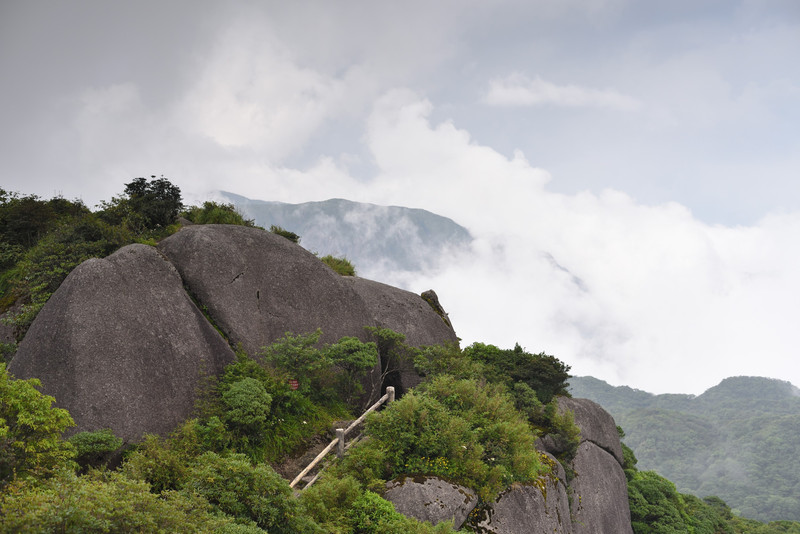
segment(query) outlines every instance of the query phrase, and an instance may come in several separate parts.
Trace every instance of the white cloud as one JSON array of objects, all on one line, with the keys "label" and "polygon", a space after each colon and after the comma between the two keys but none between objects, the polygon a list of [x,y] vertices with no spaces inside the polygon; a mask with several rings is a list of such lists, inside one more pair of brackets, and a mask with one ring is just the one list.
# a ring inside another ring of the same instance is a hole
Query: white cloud
[{"label": "white cloud", "polygon": [[771,216],[752,227],[729,228],[704,224],[678,203],[645,206],[617,190],[564,196],[546,191],[547,174],[530,166],[521,154],[509,159],[472,141],[468,133],[448,122],[430,124],[431,103],[398,90],[380,100],[370,121],[368,142],[381,172],[367,193],[390,203],[415,205],[449,216],[466,226],[478,237],[473,250],[438,271],[412,277],[398,273],[383,273],[385,279],[419,291],[434,287],[465,342],[482,341],[510,347],[517,341],[530,350],[545,350],[572,365],[577,374],[593,374],[617,384],[625,383],[654,392],[700,392],[730,375],[749,374],[783,377],[800,384],[800,370],[793,363],[800,336],[789,322],[800,313],[800,306],[792,297],[800,288],[800,248],[793,237],[800,228],[800,215]]},{"label": "white cloud", "polygon": [[627,111],[634,111],[640,109],[641,103],[633,97],[608,89],[601,90],[583,87],[574,84],[564,85],[558,85],[542,79],[538,76],[532,80],[520,73],[513,73],[507,77],[490,81],[488,91],[485,97],[485,103],[494,106],[523,107],[549,105],[568,107],[596,107],[617,109]]}]

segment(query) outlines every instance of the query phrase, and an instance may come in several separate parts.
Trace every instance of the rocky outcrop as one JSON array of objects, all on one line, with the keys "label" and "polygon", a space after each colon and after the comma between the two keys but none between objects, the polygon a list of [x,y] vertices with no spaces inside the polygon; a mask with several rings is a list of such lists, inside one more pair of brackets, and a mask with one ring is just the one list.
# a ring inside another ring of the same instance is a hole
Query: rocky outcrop
[{"label": "rocky outcrop", "polygon": [[565,487],[556,477],[544,476],[535,485],[515,485],[502,493],[490,508],[486,518],[479,523],[480,532],[500,534],[573,534],[569,503]]},{"label": "rocky outcrop", "polygon": [[620,439],[614,418],[598,404],[586,399],[558,397],[558,410],[563,413],[569,411],[573,413],[575,424],[580,428],[581,442],[572,463],[573,478],[569,483],[571,501],[570,506],[575,534],[621,534],[632,533],[627,491],[627,483],[622,467],[624,461]]},{"label": "rocky outcrop", "polygon": [[386,493],[382,496],[393,503],[398,512],[421,521],[428,521],[434,525],[440,522],[452,520],[455,528],[459,529],[478,502],[476,493],[468,488],[448,482],[437,477],[428,476],[404,477],[386,483]]},{"label": "rocky outcrop", "polygon": [[570,483],[571,494],[571,508],[575,534],[619,534],[632,533],[630,513],[627,490],[627,481],[621,466],[613,456],[592,442],[585,441],[579,445],[577,454],[573,462],[574,478]]},{"label": "rocky outcrop", "polygon": [[614,456],[617,462],[621,465],[624,460],[619,434],[613,417],[597,403],[587,399],[578,399],[566,397],[558,397],[558,408],[561,413],[568,411],[574,413],[574,422],[581,429],[581,441],[589,441]]},{"label": "rocky outcrop", "polygon": [[281,236],[255,228],[223,225],[197,225],[185,228],[161,242],[158,247],[177,269],[189,290],[207,309],[209,314],[234,345],[239,344],[251,355],[288,333],[304,334],[322,328],[324,342],[333,342],[345,335],[363,337],[363,328],[373,322],[362,301],[351,287],[343,282],[341,277],[312,254]]},{"label": "rocky outcrop", "polygon": [[[626,480],[622,467],[622,450],[614,419],[601,407],[586,399],[558,398],[559,411],[573,411],[575,422],[581,430],[581,441],[570,467],[575,476],[568,482],[564,468],[549,452],[543,452],[552,468],[551,472],[529,485],[514,484],[499,496],[495,502],[487,504],[475,528],[480,532],[503,534],[529,533],[586,534],[632,534]],[[559,441],[550,436],[537,441],[538,446],[559,446]],[[422,500],[405,502],[405,508],[414,511],[422,506]]]},{"label": "rocky outcrop", "polygon": [[[195,225],[184,228],[156,247],[129,245],[105,259],[89,259],[71,273],[40,312],[15,355],[9,370],[19,378],[38,377],[45,393],[54,396],[59,406],[69,409],[80,430],[109,428],[128,441],[136,441],[145,433],[166,434],[192,413],[197,381],[202,374],[216,374],[235,357],[229,344],[240,345],[252,355],[289,332],[300,334],[323,330],[322,342],[333,342],[346,335],[367,339],[366,326],[388,327],[404,334],[411,345],[437,344],[456,340],[455,334],[420,296],[372,281],[341,277],[306,250],[280,236],[259,229],[225,225]],[[408,368],[400,368],[398,384],[402,390],[415,384],[418,377]],[[368,378],[367,391],[379,392],[381,371],[378,367]],[[214,327],[224,332],[225,340]]]},{"label": "rocky outcrop", "polygon": [[209,314],[234,344],[241,343],[245,350],[254,353],[283,336],[286,332],[307,333],[319,328],[323,331],[322,342],[333,342],[344,336],[366,337],[364,326],[387,327],[404,334],[409,344],[417,346],[457,340],[453,329],[447,326],[419,295],[370,280],[339,276],[312,254],[281,236],[255,228],[221,225],[196,225],[184,229],[161,242],[159,248],[178,270],[191,293],[208,308]]},{"label": "rocky outcrop", "polygon": [[77,424],[77,430],[111,429],[126,441],[139,441],[145,432],[166,434],[191,415],[198,381],[205,374],[217,374],[236,356],[186,294],[179,273],[152,247],[137,244],[126,246],[105,259],[90,259],[74,269],[40,312],[21,344],[9,368],[16,378],[40,378],[44,393],[54,396],[59,407],[68,409]]}]

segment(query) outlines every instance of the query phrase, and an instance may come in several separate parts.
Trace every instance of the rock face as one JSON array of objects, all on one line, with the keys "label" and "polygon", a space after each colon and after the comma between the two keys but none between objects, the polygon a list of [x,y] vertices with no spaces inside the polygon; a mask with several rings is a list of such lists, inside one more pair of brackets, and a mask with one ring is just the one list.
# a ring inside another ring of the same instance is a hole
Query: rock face
[{"label": "rock face", "polygon": [[161,242],[158,247],[179,271],[190,292],[208,308],[208,312],[233,343],[241,343],[246,351],[254,353],[288,333],[303,334],[322,328],[322,342],[333,342],[346,335],[365,339],[365,326],[387,327],[406,335],[408,343],[416,346],[457,340],[455,334],[420,296],[400,289],[360,278],[340,276],[321,262],[312,254],[281,236],[253,228],[222,225],[195,225],[184,229]]},{"label": "rock face", "polygon": [[622,466],[624,460],[620,439],[613,417],[599,405],[587,399],[578,399],[559,397],[558,402],[559,412],[571,411],[574,415],[574,421],[581,431],[581,442],[571,466],[576,475],[569,483],[571,494],[571,507],[575,534],[632,533],[627,490],[627,483]]},{"label": "rock face", "polygon": [[393,503],[397,511],[407,516],[423,521],[428,521],[435,525],[440,522],[452,520],[456,529],[461,527],[469,514],[475,507],[478,501],[476,493],[469,488],[451,483],[436,477],[424,476],[404,477],[391,481],[386,484],[387,489],[383,497]]},{"label": "rock face", "polygon": [[[72,272],[39,313],[8,369],[19,378],[38,377],[45,393],[54,396],[58,405],[68,409],[77,423],[77,431],[109,428],[128,441],[138,441],[144,433],[166,434],[192,413],[196,384],[202,373],[216,374],[236,358],[228,343],[241,344],[251,355],[289,332],[303,334],[322,328],[324,342],[333,342],[344,336],[367,337],[365,326],[388,327],[405,334],[410,345],[445,343],[457,339],[454,333],[420,296],[373,281],[343,278],[302,248],[280,236],[259,229],[225,225],[199,225],[187,227],[162,242],[158,248],[132,244],[103,259],[87,260]],[[401,390],[415,384],[416,374],[399,372]],[[379,391],[381,370],[377,369],[366,391]],[[197,306],[207,313],[227,337],[226,342]]]},{"label": "rock face", "polygon": [[573,534],[572,521],[570,515],[569,500],[565,487],[556,476],[545,476],[535,485],[515,485],[500,495],[497,502],[493,504],[487,518],[479,524],[481,531],[499,534],[550,534],[554,533]]},{"label": "rock face", "polygon": [[573,516],[575,534],[593,534],[632,533],[630,511],[628,503],[627,482],[621,466],[613,456],[591,442],[585,441],[578,447],[578,452],[573,462],[573,468],[576,475],[569,485],[572,492],[571,508]]},{"label": "rock face", "polygon": [[106,258],[88,260],[73,270],[37,316],[8,369],[17,378],[39,377],[45,393],[54,396],[59,407],[68,409],[77,424],[77,430],[111,429],[126,441],[139,441],[145,432],[165,434],[191,415],[197,382],[202,373],[215,374],[236,358],[229,346],[207,321],[185,292],[179,274],[154,248],[144,245],[128,245]]},{"label": "rock face", "polygon": [[590,441],[613,456],[621,466],[624,460],[619,436],[614,419],[609,413],[598,404],[588,399],[577,399],[565,397],[558,397],[558,407],[560,412],[571,411],[574,415],[575,424],[581,429],[581,441]]},{"label": "rock face", "polygon": [[[576,424],[581,430],[581,441],[571,467],[576,476],[567,483],[565,470],[548,451],[544,452],[553,468],[552,473],[542,477],[535,484],[527,485],[516,484],[501,494],[495,502],[488,505],[485,516],[479,521],[476,531],[501,534],[531,533],[582,534],[632,534],[626,480],[622,467],[622,450],[614,420],[602,407],[586,399],[558,398],[559,411],[573,411]],[[558,445],[558,440],[546,436],[537,442],[539,446]],[[405,508],[413,511],[422,507],[422,499],[403,504]]]},{"label": "rock face", "polygon": [[363,337],[363,327],[372,322],[362,301],[351,287],[341,281],[341,277],[310,253],[281,236],[255,228],[223,225],[194,225],[183,229],[160,243],[159,248],[178,270],[191,293],[206,306],[210,315],[234,345],[240,343],[248,353],[254,354],[287,333],[304,334],[322,328],[324,342],[333,342],[346,335]]}]

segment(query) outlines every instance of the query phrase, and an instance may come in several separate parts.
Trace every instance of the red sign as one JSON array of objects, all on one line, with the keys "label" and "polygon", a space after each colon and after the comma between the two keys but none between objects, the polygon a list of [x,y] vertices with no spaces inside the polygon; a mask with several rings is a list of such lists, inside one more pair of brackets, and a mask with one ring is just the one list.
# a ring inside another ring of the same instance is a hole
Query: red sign
[{"label": "red sign", "polygon": [[292,390],[297,390],[299,385],[299,384],[298,380],[294,379],[289,379],[288,381],[289,385]]}]

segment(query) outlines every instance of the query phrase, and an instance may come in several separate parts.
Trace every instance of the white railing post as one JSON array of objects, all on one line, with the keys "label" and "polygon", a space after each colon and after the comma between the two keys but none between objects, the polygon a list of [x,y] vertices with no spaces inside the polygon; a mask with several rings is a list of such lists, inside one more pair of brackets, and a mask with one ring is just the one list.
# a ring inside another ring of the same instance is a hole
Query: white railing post
[{"label": "white railing post", "polygon": [[[395,399],[395,387],[388,386],[384,395],[370,407],[357,419],[350,424],[347,429],[336,428],[336,438],[329,443],[327,447],[320,452],[313,461],[304,468],[290,483],[290,487],[294,488],[301,480],[309,472],[335,447],[337,447],[337,456],[342,457],[345,452],[345,435],[354,429],[365,420],[368,414],[376,410],[384,403],[392,403]],[[319,475],[318,473],[306,486],[307,487],[313,483]]]},{"label": "white railing post", "polygon": [[340,458],[344,456],[345,448],[345,430],[341,428],[336,428],[336,435],[338,439],[337,456]]}]

